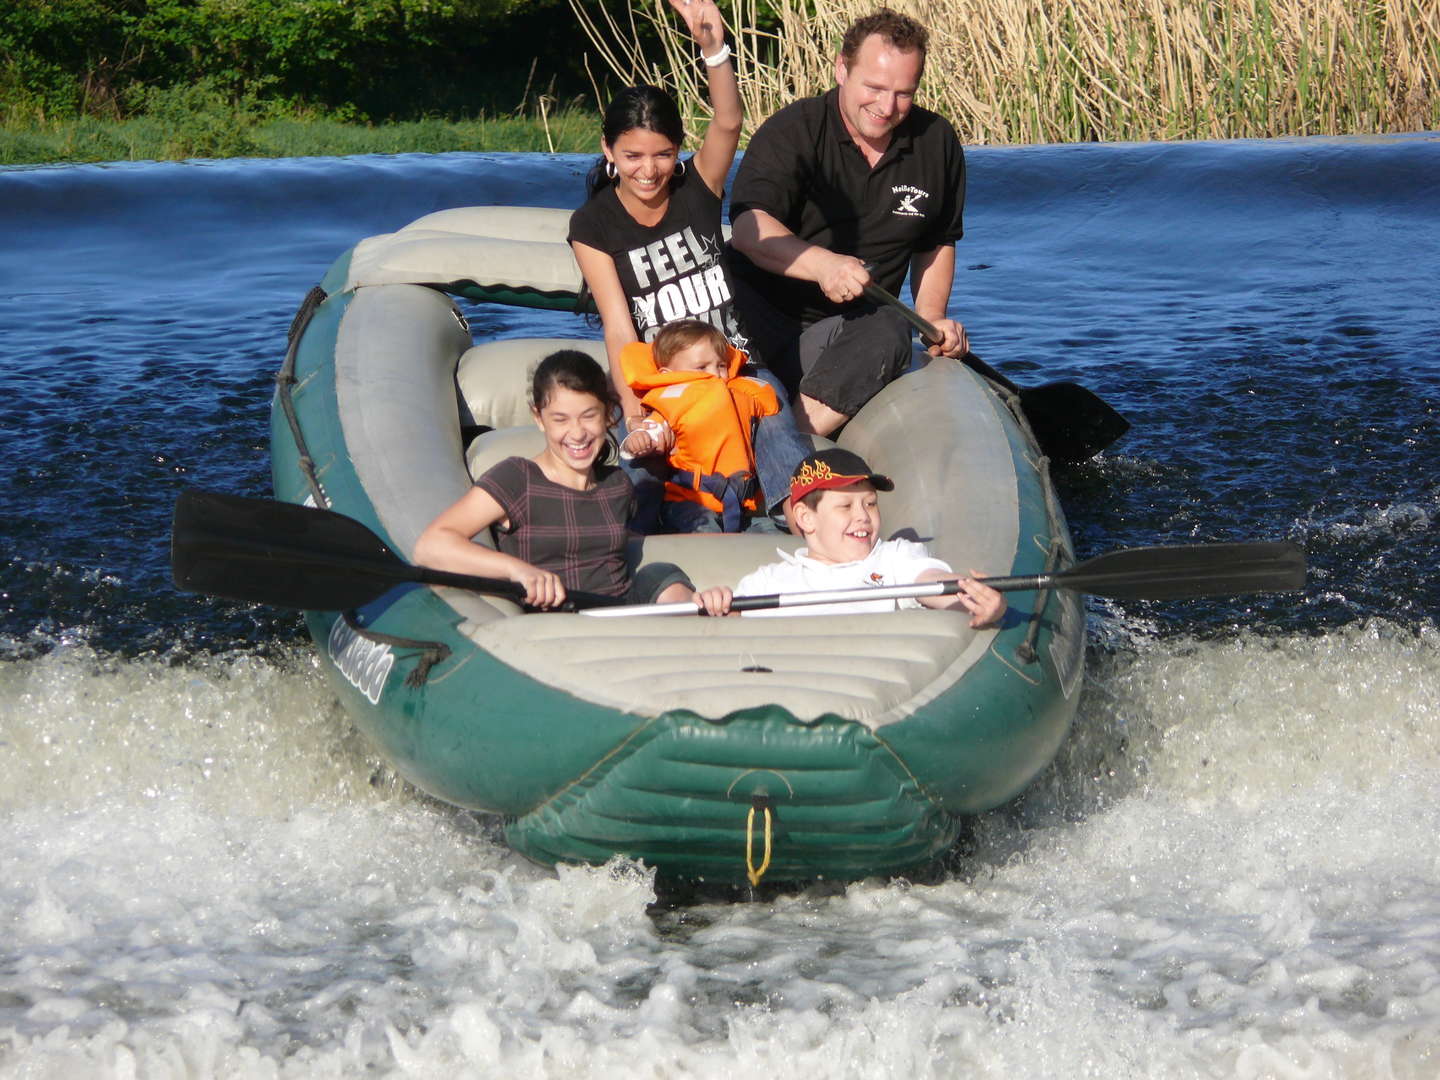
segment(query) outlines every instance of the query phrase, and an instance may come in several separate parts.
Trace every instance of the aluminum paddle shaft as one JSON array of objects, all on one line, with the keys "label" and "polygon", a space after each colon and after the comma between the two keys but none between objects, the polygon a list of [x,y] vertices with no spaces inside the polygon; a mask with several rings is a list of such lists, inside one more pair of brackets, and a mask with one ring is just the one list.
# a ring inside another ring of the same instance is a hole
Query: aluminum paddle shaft
[{"label": "aluminum paddle shaft", "polygon": [[[1159,600],[1298,590],[1304,587],[1307,569],[1303,551],[1292,542],[1238,542],[1126,549],[1092,558],[1071,568],[1043,574],[985,578],[984,583],[1002,592],[1063,588],[1119,599]],[[735,612],[861,601],[951,595],[959,591],[957,580],[913,584],[735,597],[730,609]],[[624,617],[642,615],[695,615],[699,609],[691,602],[594,608],[583,613],[593,617]]]}]

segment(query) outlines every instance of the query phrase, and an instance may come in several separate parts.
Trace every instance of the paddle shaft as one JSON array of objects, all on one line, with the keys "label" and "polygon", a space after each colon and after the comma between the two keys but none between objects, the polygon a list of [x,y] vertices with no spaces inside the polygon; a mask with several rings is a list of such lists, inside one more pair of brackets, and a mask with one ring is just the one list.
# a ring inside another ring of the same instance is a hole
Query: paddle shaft
[{"label": "paddle shaft", "polygon": [[[938,329],[916,311],[874,282],[864,286],[865,293],[872,301],[893,307],[918,331],[925,345],[938,344],[943,338]],[[1018,385],[969,351],[955,358],[982,376],[998,384],[1010,392],[1018,395],[1023,391]]]},{"label": "paddle shaft", "polygon": [[[1022,387],[969,351],[954,359],[1016,397],[1043,452],[1053,461],[1063,464],[1079,464],[1110,445],[1129,429],[1128,421],[1091,391],[1072,382],[1051,382],[1038,387]],[[937,344],[943,337],[934,325],[882,287],[872,282],[864,287],[865,294],[872,302],[892,307],[918,330],[926,344]]]},{"label": "paddle shaft", "polygon": [[[1307,566],[1301,548],[1290,542],[1239,542],[1135,548],[1101,555],[1064,570],[1040,574],[982,578],[983,583],[1001,593],[1062,588],[1115,598],[1160,600],[1294,590],[1304,587]],[[949,595],[959,592],[959,580],[947,580],[912,584],[734,597],[730,611],[739,612],[801,606]],[[593,617],[623,617],[639,615],[692,615],[700,611],[693,602],[620,606],[583,612]]]},{"label": "paddle shaft", "polygon": [[[236,600],[308,610],[337,611],[365,605],[400,584],[423,583],[522,599],[525,590],[517,582],[419,567],[406,563],[362,523],[333,512],[294,504],[188,490],[177,499],[172,540],[172,567],[176,586]],[[1307,565],[1299,546],[1286,542],[1243,542],[1127,549],[1098,556],[1070,568],[1048,573],[983,579],[991,588],[1006,592],[1060,587],[1121,599],[1165,599],[1298,589],[1304,586]],[[742,611],[782,607],[955,594],[959,582],[950,581],[734,598],[731,610]],[[566,608],[602,616],[695,614],[695,604],[618,605],[612,597],[570,592]]]},{"label": "paddle shaft", "polygon": [[[526,588],[518,582],[438,570],[426,567],[408,566],[419,573],[413,580],[425,584],[449,587],[506,597],[522,604],[526,595]],[[576,590],[567,590],[565,603],[553,610],[568,611],[588,610],[594,607],[619,606],[619,600],[615,597]]]},{"label": "paddle shaft", "polygon": [[872,301],[893,307],[918,331],[926,345],[933,345],[941,342],[943,337],[935,326],[914,310],[876,283],[872,282],[864,286],[864,292]]},{"label": "paddle shaft", "polygon": [[[787,607],[883,600],[952,594],[958,591],[958,581],[938,581],[918,584],[862,587],[787,594],[767,594],[733,597],[730,608],[733,613]],[[643,615],[693,615],[701,611],[693,601],[619,606],[585,611],[585,615],[600,617],[625,617]]]}]

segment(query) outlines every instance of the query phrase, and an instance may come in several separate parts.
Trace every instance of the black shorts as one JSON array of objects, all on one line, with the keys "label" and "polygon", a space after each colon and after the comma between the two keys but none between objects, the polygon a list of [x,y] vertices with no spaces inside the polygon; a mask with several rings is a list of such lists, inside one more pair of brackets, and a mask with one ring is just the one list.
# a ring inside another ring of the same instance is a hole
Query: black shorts
[{"label": "black shorts", "polygon": [[854,416],[879,390],[908,370],[912,357],[911,330],[905,318],[892,308],[863,303],[844,313],[825,318],[806,328],[799,319],[779,311],[744,281],[737,282],[736,292],[742,318],[753,342],[755,353],[780,379],[792,398],[803,393],[845,416]]},{"label": "black shorts", "polygon": [[909,324],[891,308],[865,307],[856,312],[828,317],[807,328],[797,340],[798,363],[802,374],[798,386],[799,392],[846,416],[853,416],[886,385],[905,373],[913,357]]},{"label": "black shorts", "polygon": [[656,603],[661,593],[674,584],[682,584],[694,591],[694,587],[687,575],[676,565],[665,562],[649,563],[633,573],[629,590],[624,599],[626,604],[645,604]]}]

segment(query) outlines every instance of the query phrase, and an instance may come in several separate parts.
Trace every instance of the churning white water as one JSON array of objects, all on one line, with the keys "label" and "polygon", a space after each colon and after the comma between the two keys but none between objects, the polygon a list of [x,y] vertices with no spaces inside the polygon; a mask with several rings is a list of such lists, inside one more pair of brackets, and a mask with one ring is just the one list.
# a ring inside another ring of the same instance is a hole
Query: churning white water
[{"label": "churning white water", "polygon": [[[1140,544],[1289,537],[1304,543],[1312,572],[1306,593],[1191,606],[1156,626],[1098,603],[1085,701],[1071,743],[1021,801],[978,821],[940,883],[865,882],[737,903],[659,904],[643,867],[537,869],[504,850],[493,827],[399,785],[360,741],[295,638],[294,616],[176,594],[164,544],[177,491],[192,486],[259,495],[270,490],[263,415],[295,305],[348,245],[446,207],[474,204],[576,206],[592,156],[448,154],[0,169],[0,520],[0,1079],[341,1077],[962,1078],[1440,1078],[1440,583],[1439,382],[1434,268],[1440,261],[1440,133],[1399,137],[967,149],[967,212],[953,307],[983,355],[1022,384],[1077,379],[1133,421],[1115,456],[1057,479],[1081,558]],[[474,311],[476,337],[593,335],[595,328],[566,314]],[[227,651],[249,641],[277,659]]]},{"label": "churning white water", "polygon": [[1314,635],[1169,641],[1112,621],[1092,659],[1086,702],[1069,747],[1022,802],[980,820],[956,871],[938,884],[872,881],[734,903],[657,907],[650,873],[631,864],[546,871],[507,853],[484,822],[427,800],[388,776],[354,733],[307,657],[111,660],[77,644],[0,665],[0,1077],[859,1077],[1433,1077],[1440,1072],[1440,635],[1370,623]]}]

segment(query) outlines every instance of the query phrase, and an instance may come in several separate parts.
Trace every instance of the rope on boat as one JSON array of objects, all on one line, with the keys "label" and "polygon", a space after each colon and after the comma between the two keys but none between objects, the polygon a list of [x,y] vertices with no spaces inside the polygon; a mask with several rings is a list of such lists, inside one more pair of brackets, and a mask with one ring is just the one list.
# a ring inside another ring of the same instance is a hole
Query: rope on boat
[{"label": "rope on boat", "polygon": [[[1048,574],[1062,568],[1060,562],[1064,546],[1059,534],[1059,514],[1053,487],[1050,481],[1050,458],[1041,453],[1035,464],[1045,496],[1047,519],[1052,538],[1046,559],[1044,572]],[[1015,658],[1023,664],[1033,664],[1037,657],[1035,646],[1041,626],[1041,617],[1054,590],[1052,586],[1038,591],[1026,635],[1015,651]],[[1030,443],[1038,449],[1039,443],[1021,405],[1020,396],[1002,384],[987,378],[986,381],[1005,405]]]},{"label": "rope on boat", "polygon": [[316,506],[328,509],[329,503],[319,483],[308,447],[303,435],[293,401],[293,388],[296,384],[294,372],[299,343],[315,312],[329,298],[322,286],[316,285],[307,293],[290,326],[287,337],[287,351],[280,370],[276,373],[277,395],[288,424],[297,451],[299,467],[307,482]]},{"label": "rope on boat", "polygon": [[393,648],[417,651],[418,655],[415,666],[406,676],[405,685],[416,690],[425,683],[432,667],[450,657],[452,650],[442,642],[417,640],[370,630],[360,625],[353,611],[341,613],[347,626],[359,636],[375,643],[388,645]]},{"label": "rope on boat", "polygon": [[[299,344],[316,311],[330,298],[322,286],[316,285],[307,293],[289,328],[286,354],[280,370],[276,373],[277,397],[285,416],[297,453],[297,463],[307,483],[315,506],[327,510],[330,505],[321,485],[301,427],[293,399],[293,389],[297,382],[294,373]],[[417,689],[424,684],[432,668],[450,656],[452,650],[442,642],[413,639],[380,633],[361,626],[352,610],[341,613],[347,626],[360,637],[368,641],[418,653],[416,664],[406,677],[404,685]]]},{"label": "rope on boat", "polygon": [[[745,848],[747,877],[752,888],[757,886],[770,866],[772,853],[772,810],[767,799],[762,796],[756,796],[748,812],[746,828],[746,844]],[[757,807],[763,811],[764,819],[764,848],[762,862],[757,869],[754,863],[753,846],[756,813]]]},{"label": "rope on boat", "polygon": [[[1038,591],[1032,616],[1024,639],[1016,648],[1016,658],[1027,664],[1034,662],[1037,656],[1035,646],[1041,626],[1041,617],[1047,606],[1051,596],[1055,591],[1054,586],[1048,586]],[[1060,558],[1063,552],[1063,541],[1058,535],[1052,538],[1045,565],[1045,573],[1049,574],[1059,569]]]},{"label": "rope on boat", "polygon": [[[1044,574],[1050,574],[1062,569],[1061,560],[1064,553],[1064,543],[1061,535],[1059,506],[1053,485],[1050,480],[1050,459],[1042,454],[1036,467],[1040,477],[1051,540],[1044,565]],[[1016,658],[1026,664],[1034,663],[1037,657],[1035,646],[1041,626],[1041,618],[1055,589],[1052,585],[1037,591],[1034,607],[1025,638],[1016,648]]]}]

